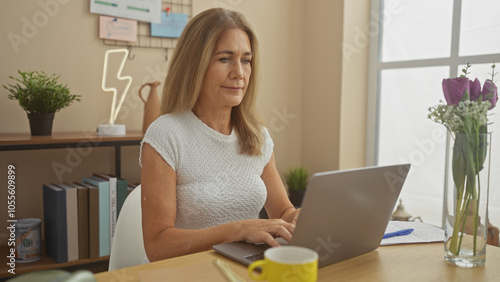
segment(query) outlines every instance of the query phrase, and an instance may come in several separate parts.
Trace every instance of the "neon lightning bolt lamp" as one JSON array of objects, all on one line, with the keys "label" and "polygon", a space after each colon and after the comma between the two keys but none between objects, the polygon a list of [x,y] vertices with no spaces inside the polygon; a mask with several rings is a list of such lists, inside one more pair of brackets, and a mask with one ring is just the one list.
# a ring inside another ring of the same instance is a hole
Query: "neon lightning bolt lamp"
[{"label": "neon lightning bolt lamp", "polygon": [[[97,132],[98,135],[105,136],[111,135],[114,136],[122,136],[126,134],[126,128],[124,124],[115,124],[116,119],[132,82],[132,76],[121,76],[122,71],[129,53],[128,49],[113,49],[106,51],[105,55],[103,71],[102,84],[102,89],[107,92],[113,92],[113,96],[110,115],[109,124],[102,124],[98,125]],[[119,80],[129,80],[118,102],[117,101],[117,89],[114,87],[106,87],[106,81],[108,65],[108,58],[111,53],[121,53],[122,51],[124,54],[120,66],[116,74],[116,78]]]}]

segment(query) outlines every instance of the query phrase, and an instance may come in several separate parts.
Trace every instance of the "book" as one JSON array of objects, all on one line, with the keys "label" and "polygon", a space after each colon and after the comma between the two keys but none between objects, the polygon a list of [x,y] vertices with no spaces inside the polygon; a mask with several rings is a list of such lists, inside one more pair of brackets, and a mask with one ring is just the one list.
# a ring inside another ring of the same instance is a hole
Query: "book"
[{"label": "book", "polygon": [[78,237],[78,207],[77,190],[76,188],[64,183],[59,183],[55,185],[66,190],[66,210],[67,232],[68,254],[68,261],[74,261],[79,259],[78,244],[79,246]]},{"label": "book", "polygon": [[109,204],[110,209],[109,213],[110,219],[110,245],[112,245],[112,243],[113,237],[118,215],[117,198],[117,178],[103,173],[93,173],[93,178],[97,180],[102,181],[104,180],[109,182],[110,203]]},{"label": "book", "polygon": [[118,217],[120,213],[126,198],[127,198],[128,194],[128,182],[126,179],[118,178],[117,179],[117,195],[118,213]]},{"label": "book", "polygon": [[78,210],[78,225],[79,259],[84,259],[89,258],[89,193],[88,188],[79,183],[75,182],[71,184],[77,188]]},{"label": "book", "polygon": [[99,191],[98,187],[88,183],[79,183],[88,188],[88,215],[89,251],[89,258],[99,258]]},{"label": "book", "polygon": [[43,201],[44,219],[45,241],[45,252],[57,263],[63,263],[68,261],[67,225],[66,206],[66,190],[53,185],[47,185],[43,184]]},{"label": "book", "polygon": [[97,179],[90,177],[82,177],[82,182],[85,183],[91,184],[97,187],[99,191],[99,256],[106,256],[110,254],[110,227],[109,204],[110,200],[109,193],[109,181],[100,181]]},{"label": "book", "polygon": [[129,185],[127,180],[115,176],[111,174],[99,173],[98,174],[94,174],[104,179],[109,179],[116,178],[117,196],[117,218],[119,215],[122,207],[125,200],[129,193],[128,188],[129,190]]}]

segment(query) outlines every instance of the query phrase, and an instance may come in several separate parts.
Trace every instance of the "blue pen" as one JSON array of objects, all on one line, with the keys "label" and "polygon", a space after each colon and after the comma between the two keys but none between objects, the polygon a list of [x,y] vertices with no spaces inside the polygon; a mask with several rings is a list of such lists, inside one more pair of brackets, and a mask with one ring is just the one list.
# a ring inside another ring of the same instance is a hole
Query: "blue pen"
[{"label": "blue pen", "polygon": [[415,230],[413,229],[405,229],[401,230],[394,232],[384,234],[383,239],[384,239],[396,236],[402,236],[407,235],[413,232]]}]

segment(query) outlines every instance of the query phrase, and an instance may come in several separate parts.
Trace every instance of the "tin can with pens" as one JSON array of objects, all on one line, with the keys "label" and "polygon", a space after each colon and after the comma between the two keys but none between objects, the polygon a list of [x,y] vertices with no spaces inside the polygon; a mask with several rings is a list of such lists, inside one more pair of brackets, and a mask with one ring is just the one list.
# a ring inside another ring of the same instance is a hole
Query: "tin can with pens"
[{"label": "tin can with pens", "polygon": [[16,262],[20,262],[23,263],[35,261],[41,259],[41,220],[37,218],[24,218],[26,219],[21,219],[16,222]]}]

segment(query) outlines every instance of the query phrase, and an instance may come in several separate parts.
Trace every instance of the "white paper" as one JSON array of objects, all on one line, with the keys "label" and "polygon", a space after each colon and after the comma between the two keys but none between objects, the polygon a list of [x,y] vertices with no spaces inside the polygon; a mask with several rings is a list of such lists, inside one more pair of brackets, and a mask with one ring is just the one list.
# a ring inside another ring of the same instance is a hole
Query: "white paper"
[{"label": "white paper", "polygon": [[161,23],[161,0],[90,0],[90,12],[92,13],[112,16],[131,19],[148,22]]},{"label": "white paper", "polygon": [[408,235],[400,236],[396,236],[384,239],[381,242],[380,246],[399,244],[417,243],[444,242],[444,230],[431,225],[420,222],[396,221],[390,221],[387,228],[385,233],[395,232],[400,230],[413,228],[415,230]]}]

